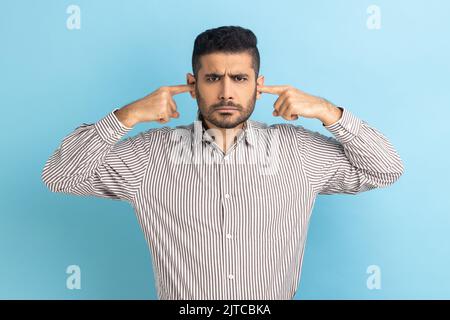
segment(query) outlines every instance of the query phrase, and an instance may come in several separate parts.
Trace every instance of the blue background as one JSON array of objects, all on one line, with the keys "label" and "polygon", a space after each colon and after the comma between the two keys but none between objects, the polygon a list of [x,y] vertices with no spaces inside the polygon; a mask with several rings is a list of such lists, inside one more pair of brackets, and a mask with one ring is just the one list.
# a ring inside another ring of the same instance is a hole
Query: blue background
[{"label": "blue background", "polygon": [[[298,299],[337,299],[450,298],[450,225],[448,185],[450,69],[449,18],[450,2],[446,1],[214,1],[2,1],[0,12],[0,88],[2,125],[0,166],[2,170],[0,221],[0,298],[79,299],[156,299],[151,257],[131,206],[123,201],[51,193],[39,178],[45,162],[65,137],[83,122],[95,122],[112,110],[148,94],[162,85],[185,84],[187,72],[192,72],[191,58],[194,38],[204,30],[224,25],[239,25],[251,29],[257,36],[261,59],[261,71],[267,85],[288,84],[344,106],[386,135],[396,148],[405,164],[405,174],[391,187],[354,195],[318,196],[310,225]],[[195,100],[184,94],[175,97],[181,117],[165,125],[174,126],[193,122],[197,108]],[[271,115],[275,96],[265,95],[257,103],[252,119],[268,123],[287,122]],[[66,267],[73,264],[81,267],[81,290],[66,289]],[[66,28],[67,8],[71,3],[81,7],[81,30],[70,30]],[[368,265],[378,265],[381,270],[381,290],[369,290],[366,285]],[[381,30],[367,29],[367,6],[377,4],[381,10]],[[295,123],[328,135],[317,119],[299,119]],[[137,124],[129,136],[161,124]]]}]

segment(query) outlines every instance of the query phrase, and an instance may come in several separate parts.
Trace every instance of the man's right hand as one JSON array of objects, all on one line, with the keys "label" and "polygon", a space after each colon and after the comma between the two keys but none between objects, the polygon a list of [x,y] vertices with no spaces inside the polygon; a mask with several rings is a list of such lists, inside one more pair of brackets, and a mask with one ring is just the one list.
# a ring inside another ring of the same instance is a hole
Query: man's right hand
[{"label": "man's right hand", "polygon": [[132,127],[138,123],[156,121],[160,123],[166,123],[170,121],[170,118],[178,118],[179,114],[177,111],[177,106],[173,98],[174,95],[195,90],[195,86],[193,85],[186,85],[164,86],[159,88],[150,94],[142,98],[123,107],[115,112],[115,114],[121,123],[128,127]]}]

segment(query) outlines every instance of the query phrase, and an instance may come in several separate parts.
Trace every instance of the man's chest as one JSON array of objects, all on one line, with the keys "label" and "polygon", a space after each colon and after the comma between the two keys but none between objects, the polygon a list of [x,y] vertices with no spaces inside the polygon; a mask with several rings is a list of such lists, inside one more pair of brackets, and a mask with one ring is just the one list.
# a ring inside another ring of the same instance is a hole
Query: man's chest
[{"label": "man's chest", "polygon": [[[148,195],[149,203],[157,217],[185,227],[190,230],[202,232],[206,229],[218,231],[231,227],[235,229],[240,228],[242,232],[258,229],[270,232],[282,220],[288,221],[294,219],[293,215],[298,214],[298,207],[301,200],[300,178],[297,172],[284,166],[274,167],[251,164],[216,164],[199,165],[189,164],[179,164],[166,167],[164,175],[157,179],[148,179],[143,187]],[[155,177],[156,173],[149,172],[149,176]]]}]

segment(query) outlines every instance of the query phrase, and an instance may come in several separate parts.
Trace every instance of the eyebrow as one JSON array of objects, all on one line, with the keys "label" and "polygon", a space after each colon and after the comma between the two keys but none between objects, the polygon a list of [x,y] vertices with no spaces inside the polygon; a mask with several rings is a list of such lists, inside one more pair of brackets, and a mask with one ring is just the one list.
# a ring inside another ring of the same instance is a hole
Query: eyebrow
[{"label": "eyebrow", "polygon": [[[205,74],[205,77],[223,77],[224,75],[225,74],[213,73],[215,72],[211,73]],[[234,77],[238,76],[245,77],[249,77],[249,75],[245,73],[243,73],[231,74],[230,72],[229,76]]]}]

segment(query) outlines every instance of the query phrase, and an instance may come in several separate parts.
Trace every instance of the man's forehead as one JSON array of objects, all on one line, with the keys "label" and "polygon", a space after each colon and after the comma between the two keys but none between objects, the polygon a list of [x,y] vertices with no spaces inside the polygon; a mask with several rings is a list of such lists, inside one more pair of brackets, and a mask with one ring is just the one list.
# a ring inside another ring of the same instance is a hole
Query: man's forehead
[{"label": "man's forehead", "polygon": [[202,73],[218,73],[220,74],[225,72],[233,74],[242,73],[248,73],[252,71],[252,57],[247,53],[228,54],[220,53],[213,53],[201,57]]}]

